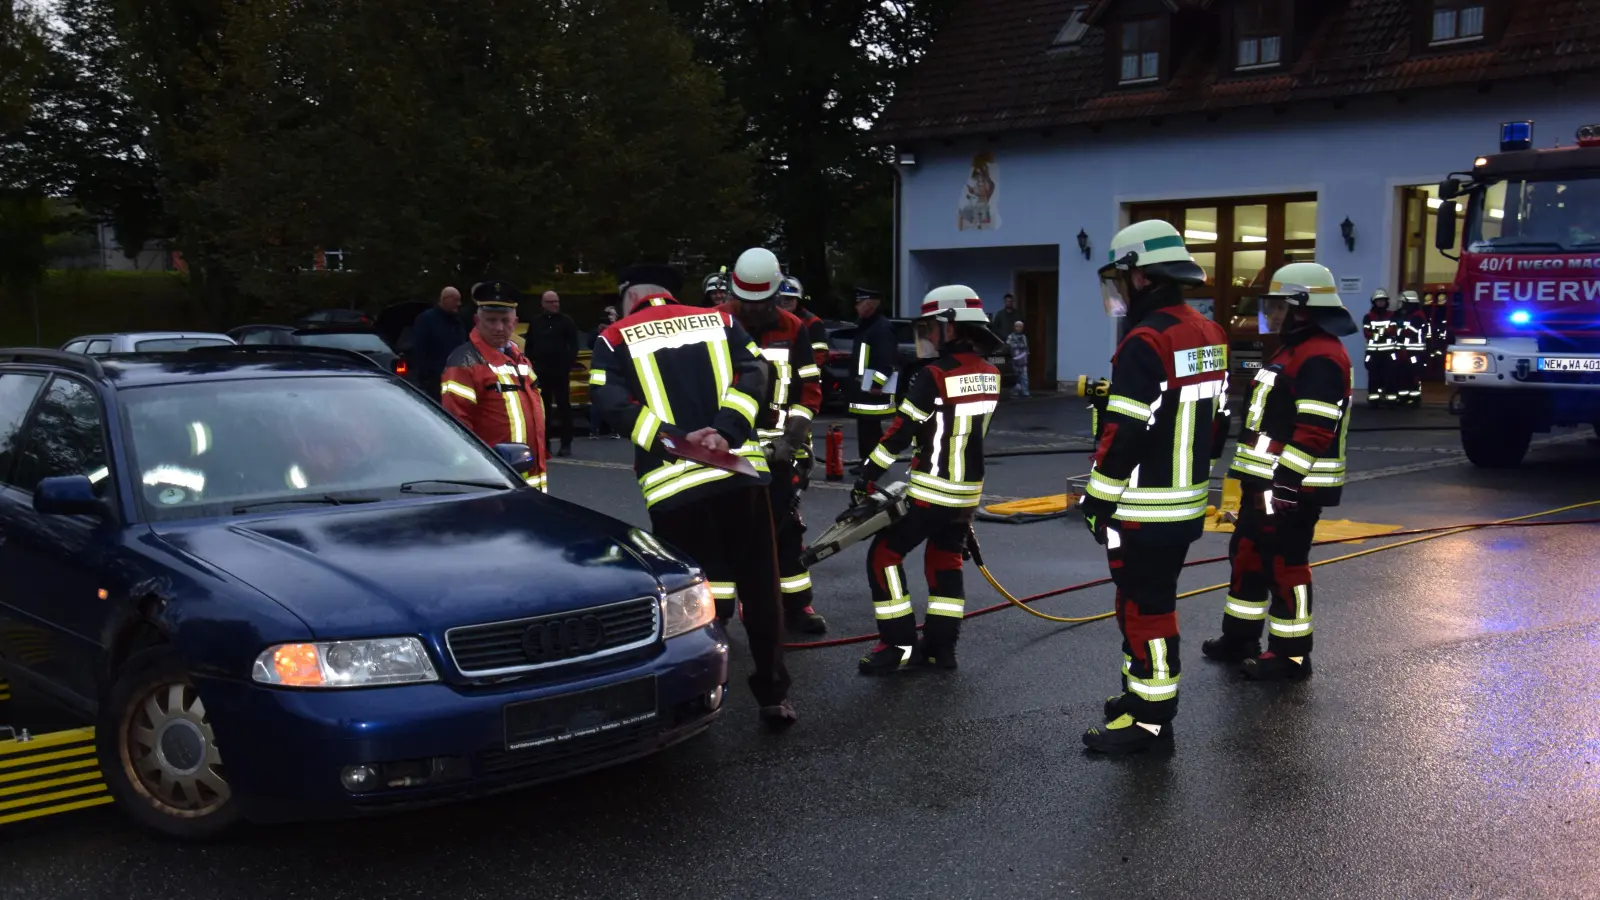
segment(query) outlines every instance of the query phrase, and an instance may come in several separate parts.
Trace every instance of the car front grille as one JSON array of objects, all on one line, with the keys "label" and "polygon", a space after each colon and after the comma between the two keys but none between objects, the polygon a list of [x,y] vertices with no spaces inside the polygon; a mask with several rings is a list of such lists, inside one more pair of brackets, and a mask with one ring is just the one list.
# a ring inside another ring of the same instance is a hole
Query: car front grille
[{"label": "car front grille", "polygon": [[488,624],[453,628],[446,632],[446,643],[455,666],[464,676],[479,677],[525,672],[607,656],[646,646],[655,640],[660,630],[660,606],[656,597],[644,597],[608,605],[531,618]]}]

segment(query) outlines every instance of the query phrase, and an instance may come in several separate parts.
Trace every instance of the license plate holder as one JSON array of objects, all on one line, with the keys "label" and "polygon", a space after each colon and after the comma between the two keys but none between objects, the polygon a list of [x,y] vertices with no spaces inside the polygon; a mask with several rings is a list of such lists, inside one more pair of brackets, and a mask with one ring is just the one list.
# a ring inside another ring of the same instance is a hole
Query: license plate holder
[{"label": "license plate holder", "polygon": [[1539,357],[1537,361],[1537,367],[1539,371],[1567,372],[1600,372],[1600,357]]},{"label": "license plate holder", "polygon": [[642,678],[577,692],[510,704],[503,708],[504,744],[508,752],[529,750],[592,736],[648,721],[659,714],[656,676]]}]

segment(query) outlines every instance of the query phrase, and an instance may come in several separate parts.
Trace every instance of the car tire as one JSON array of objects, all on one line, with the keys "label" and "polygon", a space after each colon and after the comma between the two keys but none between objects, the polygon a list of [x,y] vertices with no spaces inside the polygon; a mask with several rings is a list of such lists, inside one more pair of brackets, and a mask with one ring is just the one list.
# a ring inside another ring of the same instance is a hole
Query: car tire
[{"label": "car tire", "polygon": [[141,825],[173,837],[194,840],[213,839],[226,833],[241,821],[240,803],[227,782],[215,735],[194,683],[177,652],[169,646],[158,646],[136,653],[119,671],[99,714],[96,732],[98,757],[108,788],[122,810]]}]

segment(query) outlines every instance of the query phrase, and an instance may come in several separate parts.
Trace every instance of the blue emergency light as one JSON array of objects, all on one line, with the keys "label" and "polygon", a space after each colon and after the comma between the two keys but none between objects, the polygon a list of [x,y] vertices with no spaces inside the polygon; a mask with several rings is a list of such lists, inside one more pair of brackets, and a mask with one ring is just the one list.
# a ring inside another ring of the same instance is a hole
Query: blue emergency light
[{"label": "blue emergency light", "polygon": [[1525,309],[1519,309],[1510,313],[1509,320],[1512,324],[1519,325],[1525,325],[1530,323],[1532,319],[1531,313]]},{"label": "blue emergency light", "polygon": [[1532,143],[1533,121],[1504,122],[1501,127],[1500,148],[1502,152],[1518,151],[1531,149]]}]

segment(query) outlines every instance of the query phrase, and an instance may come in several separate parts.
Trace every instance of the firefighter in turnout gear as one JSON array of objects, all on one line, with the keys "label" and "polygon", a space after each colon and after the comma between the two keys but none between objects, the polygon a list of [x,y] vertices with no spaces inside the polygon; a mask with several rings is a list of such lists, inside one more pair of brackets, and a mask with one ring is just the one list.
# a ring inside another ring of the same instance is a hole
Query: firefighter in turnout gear
[{"label": "firefighter in turnout gear", "polygon": [[720,307],[729,300],[731,285],[726,265],[720,271],[707,276],[703,283],[703,305],[714,308]]},{"label": "firefighter in turnout gear", "polygon": [[[869,453],[851,497],[857,504],[875,491],[875,483],[896,461],[898,454],[915,442],[916,450],[910,467],[907,515],[874,538],[868,551],[868,577],[881,641],[859,661],[859,671],[868,675],[890,674],[911,663],[955,669],[955,649],[964,612],[963,561],[975,512],[981,500],[984,475],[984,440],[1000,396],[1000,374],[984,357],[998,349],[980,298],[970,287],[955,285],[937,288],[926,295],[914,325],[918,357],[930,360],[915,376],[882,442]],[[925,573],[930,588],[923,639],[917,640],[915,616],[903,559],[925,541]]]},{"label": "firefighter in turnout gear", "polygon": [[[1390,298],[1386,291],[1379,289],[1372,294],[1370,311],[1363,317],[1362,328],[1365,341],[1365,365],[1368,383],[1367,402],[1370,407],[1398,401],[1398,394],[1392,383],[1397,347],[1396,321],[1390,308]],[[1262,333],[1267,333],[1264,326]]]},{"label": "firefighter in turnout gear", "polygon": [[[826,328],[821,319],[799,304],[803,294],[803,287],[798,279],[791,276],[785,278],[778,296],[779,308],[796,316],[800,321],[807,338],[819,376],[819,398],[821,390],[820,383],[821,374],[828,362],[829,352]],[[814,462],[811,440],[808,432],[804,445],[795,447],[795,462],[800,471],[802,491],[809,487],[810,477]]]},{"label": "firefighter in turnout gear", "polygon": [[1123,693],[1106,701],[1104,723],[1085,732],[1083,742],[1093,750],[1111,753],[1137,752],[1171,739],[1181,668],[1176,604],[1177,584],[1189,546],[1202,535],[1211,470],[1227,437],[1227,336],[1221,326],[1185,303],[1183,287],[1205,284],[1205,271],[1192,259],[1180,234],[1168,222],[1153,220],[1130,225],[1112,238],[1111,263],[1099,271],[1107,313],[1131,324],[1113,357],[1111,383],[1104,414],[1098,417],[1092,473],[1079,509],[1096,541],[1106,546],[1110,571],[1116,587],[1115,612],[1123,637]]},{"label": "firefighter in turnout gear", "polygon": [[1427,361],[1426,337],[1428,329],[1428,322],[1416,291],[1407,290],[1401,293],[1401,308],[1396,318],[1397,330],[1397,348],[1398,400],[1401,405],[1421,405],[1421,380]]},{"label": "firefighter in turnout gear", "polygon": [[[781,601],[772,514],[768,500],[769,465],[754,432],[766,390],[766,371],[760,351],[737,321],[721,310],[680,306],[671,294],[682,282],[675,270],[664,266],[635,266],[623,273],[620,287],[626,316],[603,331],[594,345],[589,394],[618,433],[630,436],[635,445],[634,466],[655,534],[693,558],[703,569],[716,601],[739,599],[755,668],[748,682],[760,706],[760,719],[777,728],[793,723],[797,717],[787,698],[790,678],[783,659]],[[747,460],[757,472],[755,478],[677,456],[672,450],[685,444],[711,451],[730,451]]]},{"label": "firefighter in turnout gear", "polygon": [[[1351,408],[1351,364],[1340,338],[1357,332],[1357,327],[1343,305],[1330,270],[1312,262],[1285,266],[1273,275],[1270,292],[1262,301],[1278,307],[1269,314],[1281,319],[1282,346],[1256,375],[1231,471],[1243,487],[1240,511],[1229,549],[1233,575],[1224,610],[1222,636],[1201,645],[1208,659],[1243,663],[1245,675],[1260,680],[1297,679],[1311,675],[1312,625],[1312,584],[1309,556],[1316,524],[1324,508],[1339,505],[1345,477],[1345,446]],[[1261,654],[1259,640],[1265,623],[1269,649]]]},{"label": "firefighter in turnout gear", "polygon": [[[803,449],[809,457],[811,423],[821,406],[820,369],[814,361],[810,341],[798,317],[779,308],[776,301],[783,280],[777,259],[769,250],[754,248],[741,255],[735,266],[732,287],[735,300],[722,307],[754,339],[767,366],[767,388],[757,422],[757,436],[768,456],[771,473],[769,499],[773,514],[786,628],[792,633],[825,634],[827,621],[813,609],[811,577],[802,560],[805,549],[799,458]],[[718,615],[732,616],[732,601],[724,601]]]},{"label": "firefighter in turnout gear", "polygon": [[486,444],[516,443],[529,445],[536,464],[522,476],[530,486],[547,491],[546,454],[543,404],[531,364],[512,341],[521,292],[504,280],[477,284],[470,293],[477,306],[475,326],[467,341],[448,356],[441,380],[441,405]]},{"label": "firefighter in turnout gear", "polygon": [[863,463],[881,440],[884,419],[895,414],[894,403],[898,388],[898,344],[892,326],[881,313],[882,296],[879,292],[857,288],[855,302],[858,319],[853,348],[849,411],[857,419],[858,451]]}]

